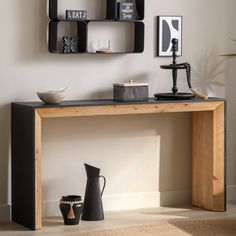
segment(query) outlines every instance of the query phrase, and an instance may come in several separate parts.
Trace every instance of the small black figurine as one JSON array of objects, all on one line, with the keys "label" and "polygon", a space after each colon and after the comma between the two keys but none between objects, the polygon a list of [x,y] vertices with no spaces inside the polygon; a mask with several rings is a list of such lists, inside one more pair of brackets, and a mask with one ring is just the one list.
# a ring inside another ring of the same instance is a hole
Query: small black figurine
[{"label": "small black figurine", "polygon": [[74,37],[64,36],[63,39],[63,52],[66,53],[78,53],[78,41],[79,41],[78,37]]},{"label": "small black figurine", "polygon": [[81,196],[75,195],[70,195],[66,196],[63,196],[60,201],[60,205],[59,205],[61,212],[63,216],[65,226],[66,225],[75,225],[79,224],[79,222],[83,207],[83,204]]},{"label": "small black figurine", "polygon": [[[172,93],[158,93],[154,95],[156,98],[161,99],[188,99],[193,98],[196,96],[206,99],[208,98],[207,96],[203,95],[192,88],[191,79],[191,66],[190,64],[186,62],[186,63],[177,64],[176,57],[177,59],[177,54],[178,40],[175,38],[173,38],[172,41],[173,59],[173,63],[169,65],[165,65],[159,66],[163,69],[167,69],[172,70],[173,85],[172,89]],[[179,70],[182,69],[186,70],[186,75],[189,89],[194,93],[178,93],[177,80],[178,70]]]}]

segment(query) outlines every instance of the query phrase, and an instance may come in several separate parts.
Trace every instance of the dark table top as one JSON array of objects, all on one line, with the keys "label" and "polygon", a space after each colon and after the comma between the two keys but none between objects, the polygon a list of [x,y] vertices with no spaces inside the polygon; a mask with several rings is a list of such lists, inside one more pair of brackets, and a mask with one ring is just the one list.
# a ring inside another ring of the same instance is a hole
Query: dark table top
[{"label": "dark table top", "polygon": [[11,104],[22,106],[24,106],[35,109],[40,108],[55,108],[68,107],[89,106],[106,106],[121,105],[150,104],[163,104],[172,103],[201,102],[225,101],[225,99],[221,98],[209,98],[208,100],[198,99],[200,98],[195,98],[183,100],[158,100],[154,98],[149,98],[148,100],[142,101],[131,101],[129,102],[115,101],[112,99],[107,99],[99,100],[101,99],[95,100],[82,100],[64,101],[59,104],[45,104],[42,102],[15,102]]}]

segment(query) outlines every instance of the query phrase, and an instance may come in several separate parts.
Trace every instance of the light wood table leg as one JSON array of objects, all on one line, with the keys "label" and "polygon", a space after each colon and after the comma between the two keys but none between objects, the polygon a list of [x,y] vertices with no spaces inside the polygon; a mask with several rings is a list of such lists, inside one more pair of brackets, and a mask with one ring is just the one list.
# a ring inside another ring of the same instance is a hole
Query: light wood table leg
[{"label": "light wood table leg", "polygon": [[193,132],[192,141],[192,204],[199,207],[213,211],[226,211],[225,194],[225,149],[224,138],[225,136],[224,131],[225,121],[224,102],[212,111],[194,112],[192,119],[192,134]]},{"label": "light wood table leg", "polygon": [[42,191],[41,176],[42,168],[41,164],[42,160],[41,155],[42,150],[41,152],[42,147],[41,142],[41,136],[42,130],[41,123],[42,123],[40,115],[35,110],[35,228],[36,230],[41,228],[42,226]]}]

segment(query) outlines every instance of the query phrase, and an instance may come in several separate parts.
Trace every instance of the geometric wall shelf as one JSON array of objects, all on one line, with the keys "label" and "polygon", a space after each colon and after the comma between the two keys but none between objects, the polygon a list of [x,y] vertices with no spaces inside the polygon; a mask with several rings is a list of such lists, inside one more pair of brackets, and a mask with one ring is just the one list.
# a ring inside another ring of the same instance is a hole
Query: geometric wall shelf
[{"label": "geometric wall shelf", "polygon": [[[144,10],[145,4],[144,0],[135,0],[136,12],[136,18],[133,20],[119,20],[117,6],[118,0],[78,0],[78,3],[83,3],[83,9],[74,7],[73,9],[69,6],[69,9],[61,9],[63,4],[67,7],[66,5],[69,4],[70,0],[61,0],[49,0],[49,16],[50,20],[48,30],[48,46],[49,52],[54,53],[64,53],[63,48],[63,44],[62,40],[64,36],[73,37],[78,37],[78,53],[94,53],[89,50],[88,33],[90,26],[94,24],[94,22],[100,22],[112,24],[113,23],[121,23],[118,25],[125,24],[130,24],[132,27],[132,31],[128,33],[133,36],[133,40],[129,48],[125,47],[121,49],[111,51],[112,54],[137,53],[142,53],[144,50],[144,41],[145,27],[142,21],[144,18]],[[84,10],[88,11],[88,17],[90,17],[89,13],[90,13],[89,7],[94,10],[95,9],[90,7],[97,4],[101,4],[98,9],[105,14],[101,14],[94,19],[92,15],[91,18],[84,20],[66,20],[65,14],[65,10]],[[63,25],[67,25],[67,24],[71,25],[64,35],[63,32]],[[125,39],[127,37],[123,37],[121,40]],[[119,41],[119,38],[115,39]]]}]

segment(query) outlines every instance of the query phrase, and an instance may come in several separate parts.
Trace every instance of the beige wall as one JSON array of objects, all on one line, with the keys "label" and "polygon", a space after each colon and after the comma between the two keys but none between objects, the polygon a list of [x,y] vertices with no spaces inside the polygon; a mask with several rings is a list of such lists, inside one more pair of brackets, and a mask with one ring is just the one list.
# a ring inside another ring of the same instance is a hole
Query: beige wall
[{"label": "beige wall", "polygon": [[[236,128],[235,124],[236,118],[236,99],[235,92],[236,82],[235,78],[236,70],[235,62],[236,64],[236,59],[226,60],[227,69],[226,72],[227,77],[226,84],[227,111],[227,169],[227,178],[228,182],[229,194],[232,195],[232,199],[236,199],[236,187],[235,189],[236,181],[236,170],[235,172],[236,164],[236,147],[235,143],[236,137]],[[227,13],[228,15],[227,34],[226,32],[227,38],[227,53],[236,53],[236,43],[229,39],[236,39],[236,28],[232,24],[236,23],[236,18],[235,11],[232,9],[236,7],[236,2],[232,0],[226,3],[228,4],[228,9]]]},{"label": "beige wall", "polygon": [[[235,27],[235,23],[229,21],[230,16],[236,20],[233,14],[229,15],[227,11],[235,9],[235,4],[233,0],[177,0],[173,1],[153,0],[146,0],[145,23],[146,27],[145,44],[145,52],[137,55],[113,55],[109,56],[93,55],[57,55],[48,53],[46,44],[47,30],[46,0],[11,0],[3,2],[0,11],[1,46],[0,61],[0,99],[0,205],[10,204],[10,103],[16,101],[37,100],[35,91],[53,89],[68,86],[72,88],[66,99],[75,99],[108,98],[112,97],[112,83],[119,81],[125,81],[131,79],[139,81],[148,81],[150,85],[150,97],[156,92],[171,91],[171,79],[169,73],[160,69],[159,65],[171,62],[169,58],[155,58],[156,22],[156,15],[182,15],[184,20],[183,35],[183,56],[178,61],[189,61],[193,67],[193,79],[196,87],[210,87],[209,95],[224,96],[224,86],[218,86],[216,81],[224,81],[227,74],[221,59],[218,55],[225,52],[230,30]],[[102,172],[108,179],[104,202],[105,210],[126,208],[125,204],[132,205],[129,201],[139,194],[143,197],[137,197],[137,204],[141,207],[174,202],[176,196],[181,200],[188,201],[191,187],[191,128],[190,114],[177,114],[175,115],[158,115],[68,119],[57,119],[45,121],[43,125],[43,198],[47,203],[57,201],[61,195],[75,193],[83,195],[86,180],[83,163],[87,162],[102,168]],[[232,186],[236,183],[236,179],[232,165],[229,169],[228,180]],[[186,89],[184,74],[180,74],[180,88]],[[227,89],[231,95],[235,97],[233,87],[229,84]],[[231,164],[235,163],[232,146],[230,154]],[[121,194],[126,201],[119,201]],[[170,191],[170,194],[163,194]]]}]

